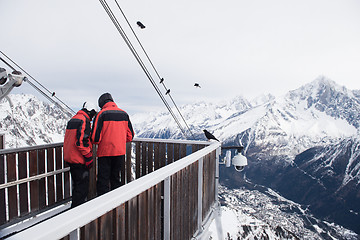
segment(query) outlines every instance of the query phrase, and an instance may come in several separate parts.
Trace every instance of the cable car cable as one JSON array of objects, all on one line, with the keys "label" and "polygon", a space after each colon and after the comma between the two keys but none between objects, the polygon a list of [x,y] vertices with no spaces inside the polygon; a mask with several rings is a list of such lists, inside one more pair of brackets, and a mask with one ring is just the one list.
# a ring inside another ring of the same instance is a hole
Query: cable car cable
[{"label": "cable car cable", "polygon": [[[26,78],[25,82],[26,82],[37,91],[51,102],[61,109],[62,111],[70,116],[71,116],[73,115],[62,106],[48,95],[33,83],[27,78]],[[34,79],[31,75],[30,75],[22,68],[17,64],[10,58],[1,51],[0,51],[4,56],[14,64],[31,78]],[[0,56],[0,59],[14,71],[16,71],[16,69],[10,64],[2,58]],[[66,106],[73,112],[73,110],[60,100],[58,100]],[[46,88],[37,81],[35,80],[41,86],[47,90]]]},{"label": "cable car cable", "polygon": [[[20,66],[4,53],[5,52],[0,51],[0,53],[4,56],[15,65],[20,69],[27,75],[32,79],[39,85],[44,89],[51,95],[54,94],[31,75]],[[60,104],[53,100],[53,99],[46,95],[46,93],[42,91],[32,83],[31,83],[28,78],[27,80],[31,86],[32,86],[42,94],[52,102],[61,107],[62,110],[64,111],[64,108],[60,106]],[[56,96],[52,96],[56,99],[62,104],[69,110],[70,110],[71,115],[77,113],[73,110],[66,104]],[[14,70],[15,70],[12,66],[10,67]],[[65,110],[68,114],[70,112]],[[8,63],[6,64],[9,66],[10,66]],[[2,60],[4,61],[3,58]]]},{"label": "cable car cable", "polygon": [[177,124],[182,132],[186,138],[188,138],[185,132],[177,118],[171,109],[171,108],[162,94],[155,83],[151,75],[142,61],[140,57],[129,39],[124,31],[113,13],[111,9],[105,0],[99,0],[102,5],[104,9],[115,26],[129,48],[140,65],[146,75],[155,89],[158,94]]},{"label": "cable car cable", "polygon": [[[160,81],[161,79],[161,77],[154,65],[146,51],[137,35],[133,29],[126,16],[124,12],[120,6],[117,0],[115,0],[116,4],[118,7],[123,16],[136,39],[143,51],[148,60],[159,79]],[[171,100],[178,112],[186,126],[189,131],[194,139],[196,139],[195,138],[191,130],[183,116],[177,105],[172,97],[170,93],[168,94]],[[165,89],[165,90],[169,90],[166,87],[164,82],[163,81],[161,82]]]},{"label": "cable car cable", "polygon": [[110,8],[106,2],[107,1],[100,1],[108,15],[123,38],[135,57],[155,89],[165,105],[168,109],[171,114],[178,125],[182,132],[185,136],[187,138],[186,132],[185,132],[180,123],[175,115],[172,111],[166,100],[159,89],[158,88],[155,83],[143,62],[133,46],[114,15]]}]

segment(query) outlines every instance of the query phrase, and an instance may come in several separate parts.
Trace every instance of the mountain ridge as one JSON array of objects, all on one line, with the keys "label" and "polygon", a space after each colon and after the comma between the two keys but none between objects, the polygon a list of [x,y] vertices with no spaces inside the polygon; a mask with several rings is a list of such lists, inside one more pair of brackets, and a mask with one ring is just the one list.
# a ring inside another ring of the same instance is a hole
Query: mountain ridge
[{"label": "mountain ridge", "polygon": [[1,108],[0,117],[1,120],[0,125],[0,132],[5,133],[5,148],[12,148],[30,146],[58,142],[62,142],[65,131],[66,124],[68,119],[59,108],[52,104],[45,103],[34,96],[29,94],[9,94],[10,102],[5,99],[0,101],[0,110]]},{"label": "mountain ridge", "polygon": [[[358,132],[360,116],[360,98],[355,96],[352,92],[330,80],[323,77],[319,77],[310,83],[279,97],[268,95],[260,101],[249,101],[240,96],[228,101],[229,106],[225,107],[223,103],[218,104],[202,102],[182,106],[180,110],[197,139],[205,140],[201,130],[206,128],[225,143],[238,138],[241,133],[251,129],[249,138],[254,140],[246,144],[269,144],[261,140],[269,137],[274,139],[270,140],[287,143],[287,149],[277,149],[284,154],[294,156],[304,150],[321,142],[332,142],[338,139],[354,135]],[[161,138],[165,136],[174,139],[183,137],[169,114],[164,112],[156,113],[143,113],[139,115],[135,114],[132,118],[137,135],[141,137]],[[338,97],[344,102],[334,102],[324,107],[324,98],[320,94],[317,99],[305,95],[316,90],[318,94],[324,87],[330,91],[341,90]],[[237,145],[244,145],[248,148],[244,142],[231,142]],[[344,106],[335,113],[334,106]],[[343,95],[345,90],[351,97]],[[269,151],[273,151],[269,145]],[[264,137],[264,133],[269,134]]]}]

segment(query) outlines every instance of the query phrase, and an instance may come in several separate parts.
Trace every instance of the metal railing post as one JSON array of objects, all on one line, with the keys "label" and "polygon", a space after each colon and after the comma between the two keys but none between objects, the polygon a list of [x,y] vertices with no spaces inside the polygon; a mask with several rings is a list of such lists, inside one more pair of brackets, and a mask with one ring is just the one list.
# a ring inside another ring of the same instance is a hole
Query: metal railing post
[{"label": "metal railing post", "polygon": [[223,239],[223,232],[221,220],[221,208],[218,196],[219,178],[219,160],[221,152],[221,148],[217,148],[219,149],[216,149],[216,163],[215,182],[215,201],[216,205],[215,214],[215,222],[217,230],[218,239]]},{"label": "metal railing post", "polygon": [[80,235],[79,237],[80,233],[79,235],[79,229],[78,228],[74,230],[75,231],[70,232],[69,237],[70,240],[79,240],[80,238],[79,239]]},{"label": "metal railing post", "polygon": [[202,205],[203,198],[202,200],[203,192],[203,158],[202,156],[199,160],[198,169],[198,232],[201,233],[202,231],[202,213],[203,203]]},{"label": "metal railing post", "polygon": [[170,213],[170,191],[171,181],[170,177],[168,177],[164,179],[164,238],[165,240],[170,239],[170,228],[171,224]]},{"label": "metal railing post", "polygon": [[0,134],[0,149],[4,149],[5,147],[5,138],[3,134]]}]

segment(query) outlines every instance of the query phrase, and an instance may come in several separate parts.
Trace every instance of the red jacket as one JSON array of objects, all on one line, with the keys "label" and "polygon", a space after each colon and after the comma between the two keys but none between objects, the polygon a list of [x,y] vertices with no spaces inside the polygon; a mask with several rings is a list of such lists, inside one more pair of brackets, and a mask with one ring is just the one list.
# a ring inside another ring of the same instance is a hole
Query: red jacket
[{"label": "red jacket", "polygon": [[91,139],[94,144],[98,144],[97,155],[98,157],[111,156],[118,156],[126,154],[126,143],[132,141],[134,136],[134,132],[128,114],[124,111],[117,107],[117,105],[113,102],[107,102],[103,107],[101,111],[96,115],[94,120],[93,127],[91,135]]},{"label": "red jacket", "polygon": [[67,126],[64,139],[64,161],[71,163],[85,164],[84,156],[92,152],[92,145],[89,138],[91,129],[90,121],[90,117],[84,111],[81,110],[68,122]]}]

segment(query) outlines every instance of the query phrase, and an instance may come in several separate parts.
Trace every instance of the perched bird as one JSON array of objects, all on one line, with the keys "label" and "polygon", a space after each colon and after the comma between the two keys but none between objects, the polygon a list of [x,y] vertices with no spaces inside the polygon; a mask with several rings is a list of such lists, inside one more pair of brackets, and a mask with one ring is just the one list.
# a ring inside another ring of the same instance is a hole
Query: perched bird
[{"label": "perched bird", "polygon": [[213,139],[217,141],[219,141],[215,136],[206,130],[205,129],[203,130],[205,135],[208,140]]},{"label": "perched bird", "polygon": [[55,96],[55,92],[53,92],[52,95],[53,98]]},{"label": "perched bird", "polygon": [[145,27],[140,21],[137,21],[137,25],[142,29],[146,28]]},{"label": "perched bird", "polygon": [[170,89],[168,89],[165,94],[166,95],[170,93]]},{"label": "perched bird", "polygon": [[194,86],[200,88],[201,88],[199,84],[200,83],[195,83]]},{"label": "perched bird", "polygon": [[160,83],[161,84],[164,80],[164,78],[161,78]]}]

